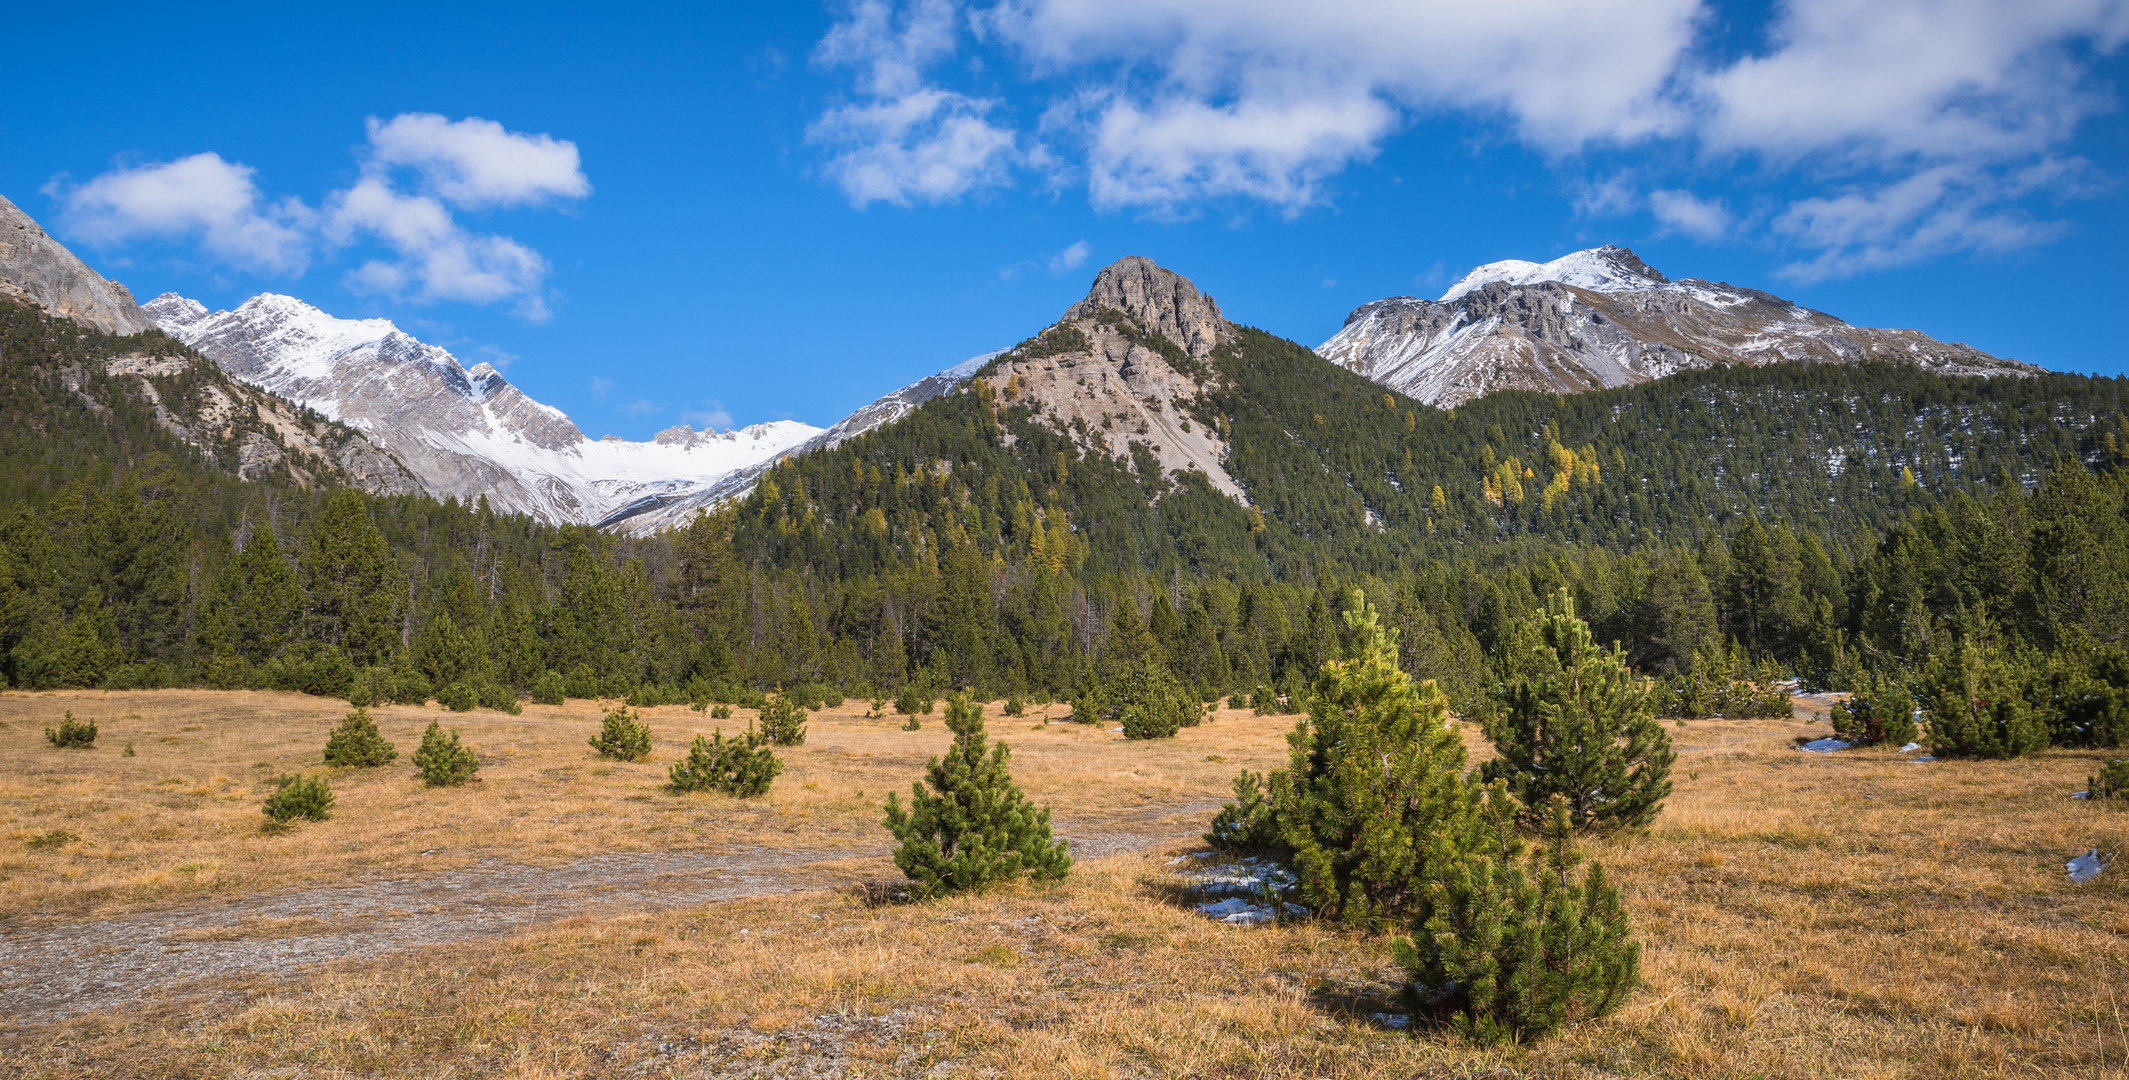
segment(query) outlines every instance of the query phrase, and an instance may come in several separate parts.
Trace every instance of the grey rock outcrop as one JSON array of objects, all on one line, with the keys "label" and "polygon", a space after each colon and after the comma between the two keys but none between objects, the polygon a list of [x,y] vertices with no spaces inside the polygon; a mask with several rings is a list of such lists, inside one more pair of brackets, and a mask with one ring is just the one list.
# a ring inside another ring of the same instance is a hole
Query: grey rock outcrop
[{"label": "grey rock outcrop", "polygon": [[156,328],[152,319],[141,309],[125,286],[101,276],[48,235],[37,223],[5,197],[0,197],[0,294],[32,302],[49,312],[111,334],[128,335]]},{"label": "grey rock outcrop", "polygon": [[1104,268],[1097,275],[1086,297],[1065,311],[1064,322],[1093,318],[1104,309],[1122,312],[1145,329],[1173,341],[1193,357],[1202,358],[1210,353],[1227,331],[1228,326],[1213,298],[1200,292],[1189,279],[1160,267],[1146,257],[1127,256]]},{"label": "grey rock outcrop", "polygon": [[1722,365],[1752,366],[1783,361],[1847,363],[1875,360],[1908,362],[1945,375],[2025,375],[2040,369],[1911,330],[1858,327],[1759,290],[1696,279],[1671,280],[1622,247],[1607,247],[1574,253],[1546,264],[1511,261],[1480,266],[1436,301],[1400,296],[1366,304],[1349,315],[1341,331],[1315,352],[1380,384],[1423,401],[1448,408],[1501,389],[1568,393],[1635,384],[1682,371]]}]

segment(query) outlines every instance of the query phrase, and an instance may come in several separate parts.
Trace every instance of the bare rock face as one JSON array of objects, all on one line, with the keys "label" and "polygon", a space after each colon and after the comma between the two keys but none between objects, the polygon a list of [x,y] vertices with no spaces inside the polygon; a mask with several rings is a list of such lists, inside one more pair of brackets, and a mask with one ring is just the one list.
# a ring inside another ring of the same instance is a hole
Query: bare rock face
[{"label": "bare rock face", "polygon": [[1234,332],[1213,301],[1185,278],[1134,255],[1100,270],[1086,298],[1070,307],[1059,322],[1034,340],[1005,354],[985,377],[1006,404],[1032,403],[1045,421],[1074,438],[1085,450],[1131,459],[1134,444],[1150,453],[1164,479],[1176,471],[1201,473],[1214,489],[1245,502],[1243,490],[1224,467],[1227,446],[1209,426],[1190,421],[1189,408],[1215,375],[1204,360]]},{"label": "bare rock face", "polygon": [[1147,330],[1173,341],[1193,357],[1202,358],[1212,352],[1228,326],[1212,297],[1202,294],[1188,279],[1160,267],[1147,258],[1130,255],[1100,270],[1086,298],[1072,306],[1064,315],[1065,322],[1089,318],[1106,309],[1123,313]]},{"label": "bare rock face", "polygon": [[37,223],[7,199],[0,196],[0,294],[33,302],[48,312],[114,335],[128,335],[155,329],[155,325],[122,284],[103,278],[46,233]]},{"label": "bare rock face", "polygon": [[1672,281],[1624,248],[1608,247],[1573,253],[1545,265],[1513,260],[1478,267],[1435,301],[1400,296],[1364,305],[1349,316],[1341,332],[1315,350],[1318,354],[1391,389],[1448,408],[1501,389],[1567,393],[1636,384],[1682,371],[1722,365],[1752,366],[1783,361],[1846,363],[1876,360],[1911,362],[1937,373],[1961,375],[2024,375],[2040,369],[1911,330],[1861,328],[1757,290],[1695,279]]}]

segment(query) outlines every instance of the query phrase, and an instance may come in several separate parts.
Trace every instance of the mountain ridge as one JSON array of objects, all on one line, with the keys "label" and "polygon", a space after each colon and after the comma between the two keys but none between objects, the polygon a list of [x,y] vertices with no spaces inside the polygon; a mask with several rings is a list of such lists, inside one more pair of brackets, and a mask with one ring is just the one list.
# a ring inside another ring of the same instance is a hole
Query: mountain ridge
[{"label": "mountain ridge", "polygon": [[1859,327],[1760,290],[1692,278],[1670,279],[1625,248],[1606,245],[1540,264],[1513,259],[1482,265],[1464,276],[1437,300],[1393,296],[1355,308],[1338,333],[1315,349],[1323,358],[1419,400],[1449,408],[1503,388],[1565,393],[1635,384],[1683,371],[1725,364],[1752,365],[1784,361],[1852,363],[1865,360],[1902,361],[1944,374],[2029,375],[2042,369],[1912,330]]}]

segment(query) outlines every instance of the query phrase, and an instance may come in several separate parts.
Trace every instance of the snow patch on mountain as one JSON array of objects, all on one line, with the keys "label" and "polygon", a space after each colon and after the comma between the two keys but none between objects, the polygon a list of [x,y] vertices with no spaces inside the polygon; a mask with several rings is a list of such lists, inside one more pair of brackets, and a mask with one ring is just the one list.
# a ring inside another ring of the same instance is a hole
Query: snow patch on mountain
[{"label": "snow patch on mountain", "polygon": [[1505,260],[1479,266],[1450,288],[1437,302],[1450,303],[1488,284],[1498,282],[1513,285],[1525,285],[1541,282],[1557,282],[1599,292],[1615,292],[1656,287],[1666,284],[1668,279],[1644,263],[1628,249],[1608,245],[1599,248],[1574,252],[1543,264],[1520,260]]},{"label": "snow patch on mountain", "polygon": [[144,307],[156,323],[243,381],[274,392],[357,429],[404,462],[429,494],[470,502],[484,495],[499,512],[522,512],[551,523],[590,523],[650,494],[695,488],[791,449],[822,433],[822,429],[794,421],[777,421],[724,432],[674,427],[645,442],[587,438],[561,411],[529,398],[485,362],[467,370],[447,350],[418,341],[385,319],[340,319],[290,296],[263,293],[232,311],[209,313],[203,304],[167,293]]}]

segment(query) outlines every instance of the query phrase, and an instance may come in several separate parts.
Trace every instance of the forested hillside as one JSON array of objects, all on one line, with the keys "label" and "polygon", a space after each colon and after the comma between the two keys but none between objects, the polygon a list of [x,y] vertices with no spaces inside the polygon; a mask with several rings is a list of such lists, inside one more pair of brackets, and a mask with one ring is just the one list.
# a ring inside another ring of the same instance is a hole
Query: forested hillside
[{"label": "forested hillside", "polygon": [[[2129,608],[2129,519],[2125,519],[2123,381],[2067,376],[1988,380],[1933,377],[1898,365],[1715,370],[1579,397],[1500,393],[1448,412],[1406,401],[1270,335],[1246,329],[1219,350],[1191,418],[1222,433],[1246,506],[1187,473],[1164,476],[1116,429],[1117,456],[1086,452],[1024,402],[981,378],[884,429],[773,468],[750,496],[677,532],[636,542],[410,495],[378,497],[286,471],[248,481],[124,403],[103,408],[53,389],[55,336],[23,338],[26,310],[10,326],[5,411],[70,435],[58,445],[10,422],[0,612],[7,678],[16,686],[201,682],[343,692],[364,668],[523,691],[551,670],[581,693],[729,696],[799,683],[886,693],[906,685],[1066,696],[1148,652],[1202,695],[1301,684],[1338,646],[1338,614],[1356,585],[1400,628],[1404,664],[1468,701],[1508,627],[1558,587],[1645,672],[1672,676],[1745,658],[1822,683],[1865,668],[1912,669],[1960,640],[1990,640],[2046,676],[2061,655],[2106,684]],[[145,348],[144,340],[77,336],[63,348],[80,369]]]}]

